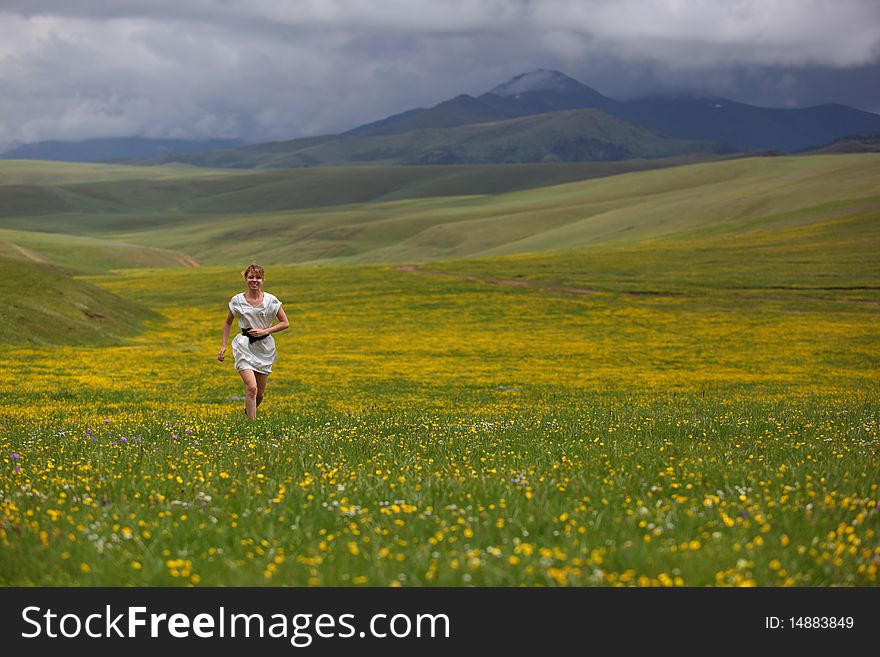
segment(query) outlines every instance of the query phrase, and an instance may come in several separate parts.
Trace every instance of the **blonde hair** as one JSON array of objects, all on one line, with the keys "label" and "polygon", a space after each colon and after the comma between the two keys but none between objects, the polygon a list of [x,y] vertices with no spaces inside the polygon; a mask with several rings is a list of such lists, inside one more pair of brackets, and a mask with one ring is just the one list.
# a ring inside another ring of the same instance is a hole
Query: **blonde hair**
[{"label": "blonde hair", "polygon": [[262,278],[264,278],[264,269],[255,263],[251,263],[246,269],[242,271],[242,276],[246,279],[249,273],[253,272],[257,274]]}]

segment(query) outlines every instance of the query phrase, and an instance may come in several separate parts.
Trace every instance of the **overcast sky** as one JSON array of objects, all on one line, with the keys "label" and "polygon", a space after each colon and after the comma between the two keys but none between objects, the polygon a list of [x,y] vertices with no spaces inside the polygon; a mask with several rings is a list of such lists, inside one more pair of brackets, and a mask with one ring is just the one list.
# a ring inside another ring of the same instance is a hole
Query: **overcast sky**
[{"label": "overcast sky", "polygon": [[615,99],[672,91],[704,92],[763,106],[802,107],[834,101],[880,114],[880,3],[876,0],[0,0],[0,146],[44,140],[136,135],[169,138],[240,137],[252,142],[337,132],[411,108],[430,106],[461,93],[478,95],[519,73],[540,68],[559,70]]}]

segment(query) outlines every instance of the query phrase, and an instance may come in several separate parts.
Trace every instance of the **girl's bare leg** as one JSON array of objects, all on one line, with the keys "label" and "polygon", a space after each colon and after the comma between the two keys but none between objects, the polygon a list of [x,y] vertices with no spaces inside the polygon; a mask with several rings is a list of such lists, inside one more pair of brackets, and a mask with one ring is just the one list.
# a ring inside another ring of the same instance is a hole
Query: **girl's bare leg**
[{"label": "girl's bare leg", "polygon": [[246,414],[249,419],[255,419],[256,415],[256,411],[258,390],[257,379],[253,370],[241,370],[239,373],[243,381],[245,388],[245,410]]},{"label": "girl's bare leg", "polygon": [[254,373],[257,387],[256,398],[255,397],[256,406],[259,406],[263,399],[265,394],[265,390],[267,382],[269,375],[255,372]]}]

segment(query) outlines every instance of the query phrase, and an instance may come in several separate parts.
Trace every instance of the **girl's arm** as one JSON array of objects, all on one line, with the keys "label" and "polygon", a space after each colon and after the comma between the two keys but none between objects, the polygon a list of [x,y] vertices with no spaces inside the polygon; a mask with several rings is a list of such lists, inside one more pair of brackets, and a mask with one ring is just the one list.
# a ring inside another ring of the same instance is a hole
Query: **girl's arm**
[{"label": "girl's arm", "polygon": [[283,307],[279,309],[277,316],[278,322],[267,330],[271,333],[274,332],[282,331],[289,328],[289,322]]},{"label": "girl's arm", "polygon": [[231,327],[234,317],[233,313],[229,311],[223,325],[222,334],[222,342],[220,351],[218,352],[217,359],[222,362],[224,359]]}]

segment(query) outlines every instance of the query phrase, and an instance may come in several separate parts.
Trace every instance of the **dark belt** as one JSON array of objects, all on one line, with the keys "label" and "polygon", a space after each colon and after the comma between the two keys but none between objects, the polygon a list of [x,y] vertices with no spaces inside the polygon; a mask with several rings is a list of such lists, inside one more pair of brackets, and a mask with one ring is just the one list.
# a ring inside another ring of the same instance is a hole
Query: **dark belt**
[{"label": "dark belt", "polygon": [[252,328],[242,328],[241,331],[242,334],[248,337],[249,343],[253,343],[253,342],[262,340],[270,336],[268,333],[262,336],[258,337],[251,336],[249,332]]}]

